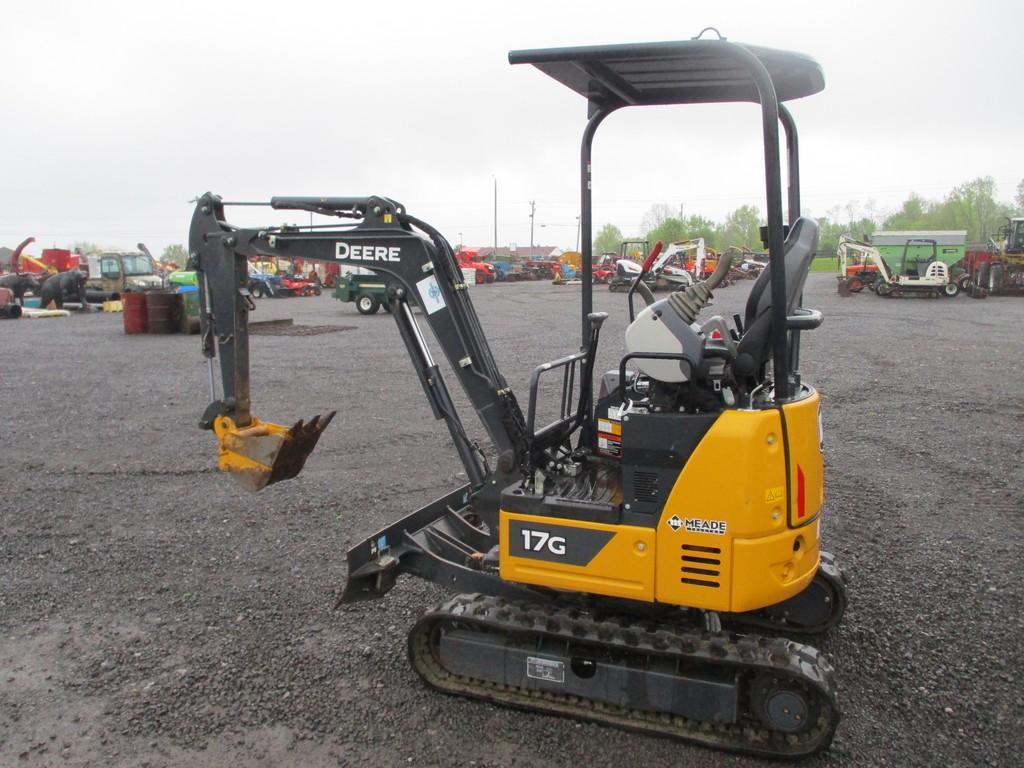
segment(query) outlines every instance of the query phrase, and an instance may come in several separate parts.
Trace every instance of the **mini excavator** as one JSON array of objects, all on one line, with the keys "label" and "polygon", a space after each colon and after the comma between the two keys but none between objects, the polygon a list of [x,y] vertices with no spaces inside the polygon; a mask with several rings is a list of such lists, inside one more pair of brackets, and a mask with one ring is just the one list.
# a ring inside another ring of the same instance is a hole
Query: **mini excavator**
[{"label": "mini excavator", "polygon": [[[802,306],[802,289],[818,240],[818,223],[800,215],[797,133],[784,102],[814,94],[825,86],[820,66],[806,55],[699,37],[675,42],[513,51],[509,62],[532,65],[586,98],[589,109],[581,152],[582,332],[580,351],[538,366],[531,376],[525,413],[494,360],[448,240],[387,197],[275,197],[263,204],[277,210],[308,211],[339,220],[335,225],[238,228],[226,221],[227,202],[210,193],[197,200],[190,232],[191,266],[199,272],[202,348],[210,367],[211,402],[200,421],[218,437],[219,466],[252,490],[296,476],[334,414],[286,427],[261,421],[252,414],[249,383],[247,259],[280,257],[367,267],[383,277],[390,310],[435,418],[444,421],[468,482],[358,543],[348,553],[348,579],[338,603],[380,598],[405,574],[435,581],[456,595],[419,618],[407,639],[411,663],[426,683],[439,690],[533,711],[563,715],[749,754],[791,758],[815,754],[830,745],[840,715],[830,663],[795,636],[822,633],[838,625],[846,604],[845,577],[820,543],[824,489],[820,397],[799,372],[800,336],[821,324],[822,313]],[[631,287],[624,355],[616,371],[594,371],[604,313],[592,312],[591,146],[598,125],[620,107],[747,101],[760,107],[764,150],[769,264],[753,285],[743,316],[697,318],[730,267],[725,255],[712,276],[657,300],[643,283],[657,245]],[[417,304],[494,446],[487,452],[468,437],[412,306]],[[538,396],[545,378],[561,396],[553,422],[538,425]],[[779,124],[786,134],[789,223],[784,222]],[[223,396],[215,396],[214,357],[219,357]]]}]

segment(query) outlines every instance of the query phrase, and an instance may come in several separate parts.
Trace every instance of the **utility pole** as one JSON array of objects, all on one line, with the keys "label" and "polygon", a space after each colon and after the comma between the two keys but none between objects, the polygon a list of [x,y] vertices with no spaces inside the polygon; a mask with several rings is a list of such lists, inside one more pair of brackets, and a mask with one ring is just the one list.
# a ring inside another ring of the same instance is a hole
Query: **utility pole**
[{"label": "utility pole", "polygon": [[498,243],[498,235],[497,212],[498,208],[497,203],[497,181],[496,176],[493,176],[494,182],[494,247],[495,253],[497,253]]},{"label": "utility pole", "polygon": [[530,215],[531,225],[530,252],[529,258],[531,259],[535,258],[534,253],[534,229],[535,207],[535,201],[531,200],[529,204],[531,209]]}]

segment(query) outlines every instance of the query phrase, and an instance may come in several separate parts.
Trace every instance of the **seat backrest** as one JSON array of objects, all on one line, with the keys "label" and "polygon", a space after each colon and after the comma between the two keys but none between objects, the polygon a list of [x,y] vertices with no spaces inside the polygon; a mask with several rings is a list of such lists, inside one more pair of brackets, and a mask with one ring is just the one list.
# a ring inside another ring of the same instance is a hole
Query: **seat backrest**
[{"label": "seat backrest", "polygon": [[[752,288],[746,306],[744,323],[745,329],[737,350],[738,371],[743,375],[751,375],[765,363],[770,355],[772,323],[770,282],[772,265],[764,269]],[[793,224],[784,245],[784,264],[786,276],[787,304],[786,308],[787,314],[791,314],[802,295],[810,265],[817,248],[819,237],[819,226],[814,219],[800,217]]]}]

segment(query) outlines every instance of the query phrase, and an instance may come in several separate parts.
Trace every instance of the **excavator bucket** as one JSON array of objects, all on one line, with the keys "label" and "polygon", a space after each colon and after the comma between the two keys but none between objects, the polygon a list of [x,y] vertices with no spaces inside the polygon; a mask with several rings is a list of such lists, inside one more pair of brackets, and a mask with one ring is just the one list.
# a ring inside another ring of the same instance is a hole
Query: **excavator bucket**
[{"label": "excavator bucket", "polygon": [[315,447],[323,430],[329,425],[336,412],[332,411],[324,417],[316,416],[307,423],[300,420],[292,427],[263,422],[253,417],[250,424],[244,427],[237,427],[231,417],[221,416],[216,418],[213,427],[218,440],[218,469],[230,473],[247,490],[256,492],[268,485],[297,476],[301,471],[307,458]]}]

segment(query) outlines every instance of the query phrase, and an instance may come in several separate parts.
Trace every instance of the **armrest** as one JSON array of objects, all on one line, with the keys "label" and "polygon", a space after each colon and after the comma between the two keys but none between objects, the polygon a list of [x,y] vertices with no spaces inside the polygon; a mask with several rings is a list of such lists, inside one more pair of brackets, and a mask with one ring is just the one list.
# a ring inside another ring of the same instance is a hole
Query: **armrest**
[{"label": "armrest", "polygon": [[810,330],[819,327],[823,321],[823,314],[817,310],[802,308],[796,308],[793,315],[787,316],[786,323],[787,329],[792,330]]}]

